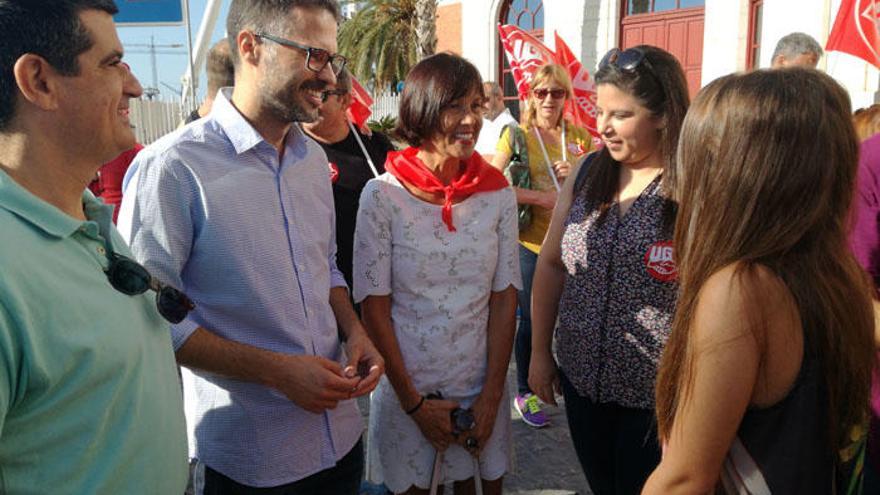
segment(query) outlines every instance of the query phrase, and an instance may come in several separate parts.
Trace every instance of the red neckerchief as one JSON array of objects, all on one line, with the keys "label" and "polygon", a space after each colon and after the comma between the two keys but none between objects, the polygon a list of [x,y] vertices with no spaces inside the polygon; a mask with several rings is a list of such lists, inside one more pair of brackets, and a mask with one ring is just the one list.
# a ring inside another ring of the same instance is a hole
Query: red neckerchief
[{"label": "red neckerchief", "polygon": [[476,151],[465,162],[465,169],[448,186],[444,185],[422,161],[416,156],[419,150],[413,146],[400,151],[388,152],[385,170],[402,182],[408,183],[423,192],[431,194],[441,193],[445,196],[442,211],[442,219],[451,233],[456,231],[452,219],[452,202],[456,199],[480,192],[494,191],[508,186],[508,182],[502,173],[487,163]]}]

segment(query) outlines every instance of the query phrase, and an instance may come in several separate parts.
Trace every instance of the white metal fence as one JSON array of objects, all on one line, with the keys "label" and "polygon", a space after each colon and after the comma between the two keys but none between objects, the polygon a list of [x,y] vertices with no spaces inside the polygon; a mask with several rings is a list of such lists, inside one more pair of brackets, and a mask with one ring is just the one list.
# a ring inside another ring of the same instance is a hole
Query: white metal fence
[{"label": "white metal fence", "polygon": [[[149,144],[177,128],[183,120],[180,110],[180,104],[178,100],[156,100],[132,99],[130,105],[131,111],[130,118],[138,142],[145,145]],[[397,118],[400,97],[399,93],[388,93],[375,94],[370,120],[379,120],[386,116]]]},{"label": "white metal fence", "polygon": [[147,145],[175,129],[182,120],[180,113],[180,108],[178,100],[151,100],[133,99],[130,103],[130,118],[138,142]]},{"label": "white metal fence", "polygon": [[372,110],[371,120],[378,120],[386,116],[397,117],[400,97],[398,93],[390,93],[382,93],[378,94],[373,97],[374,102]]}]

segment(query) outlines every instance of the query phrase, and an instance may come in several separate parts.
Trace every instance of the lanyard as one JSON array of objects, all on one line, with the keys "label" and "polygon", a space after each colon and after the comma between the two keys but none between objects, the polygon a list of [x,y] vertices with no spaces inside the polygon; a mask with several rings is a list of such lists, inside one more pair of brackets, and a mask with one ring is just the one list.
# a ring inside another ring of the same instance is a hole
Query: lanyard
[{"label": "lanyard", "polygon": [[357,142],[374,176],[378,178],[379,174],[364,144],[359,134],[351,122],[346,119],[347,123]]},{"label": "lanyard", "polygon": [[[557,191],[561,189],[557,179],[545,145],[536,125],[533,129],[542,151],[549,174]],[[562,127],[561,142],[562,156],[562,160],[566,162],[566,152],[565,123],[563,120]]]}]

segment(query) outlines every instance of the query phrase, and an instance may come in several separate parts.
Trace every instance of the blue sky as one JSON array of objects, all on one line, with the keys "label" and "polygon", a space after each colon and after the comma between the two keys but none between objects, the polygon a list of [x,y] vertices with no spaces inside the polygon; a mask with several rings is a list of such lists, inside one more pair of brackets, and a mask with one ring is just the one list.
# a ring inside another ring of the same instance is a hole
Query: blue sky
[{"label": "blue sky", "polygon": [[[176,98],[176,94],[161,83],[167,84],[179,90],[188,62],[186,54],[186,40],[187,32],[185,26],[130,27],[126,26],[117,26],[117,30],[126,52],[124,59],[128,63],[145,88],[152,85],[152,65],[148,47],[138,45],[150,45],[152,35],[157,48],[157,77],[161,98]],[[194,44],[206,6],[207,0],[189,0],[192,37]],[[230,1],[223,0],[220,13],[211,36],[211,44],[225,36],[225,22]],[[205,89],[204,69],[201,69],[198,98],[202,99]],[[182,44],[181,48],[163,48],[157,45],[171,45]]]}]

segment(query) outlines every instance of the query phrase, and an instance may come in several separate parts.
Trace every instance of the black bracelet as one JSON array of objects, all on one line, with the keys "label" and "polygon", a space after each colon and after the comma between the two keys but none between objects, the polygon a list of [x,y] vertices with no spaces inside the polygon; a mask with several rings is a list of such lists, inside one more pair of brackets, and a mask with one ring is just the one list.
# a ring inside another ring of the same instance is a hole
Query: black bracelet
[{"label": "black bracelet", "polygon": [[426,399],[423,395],[421,398],[417,405],[416,405],[410,409],[405,411],[406,415],[411,415],[418,411],[422,406],[424,403]]}]

